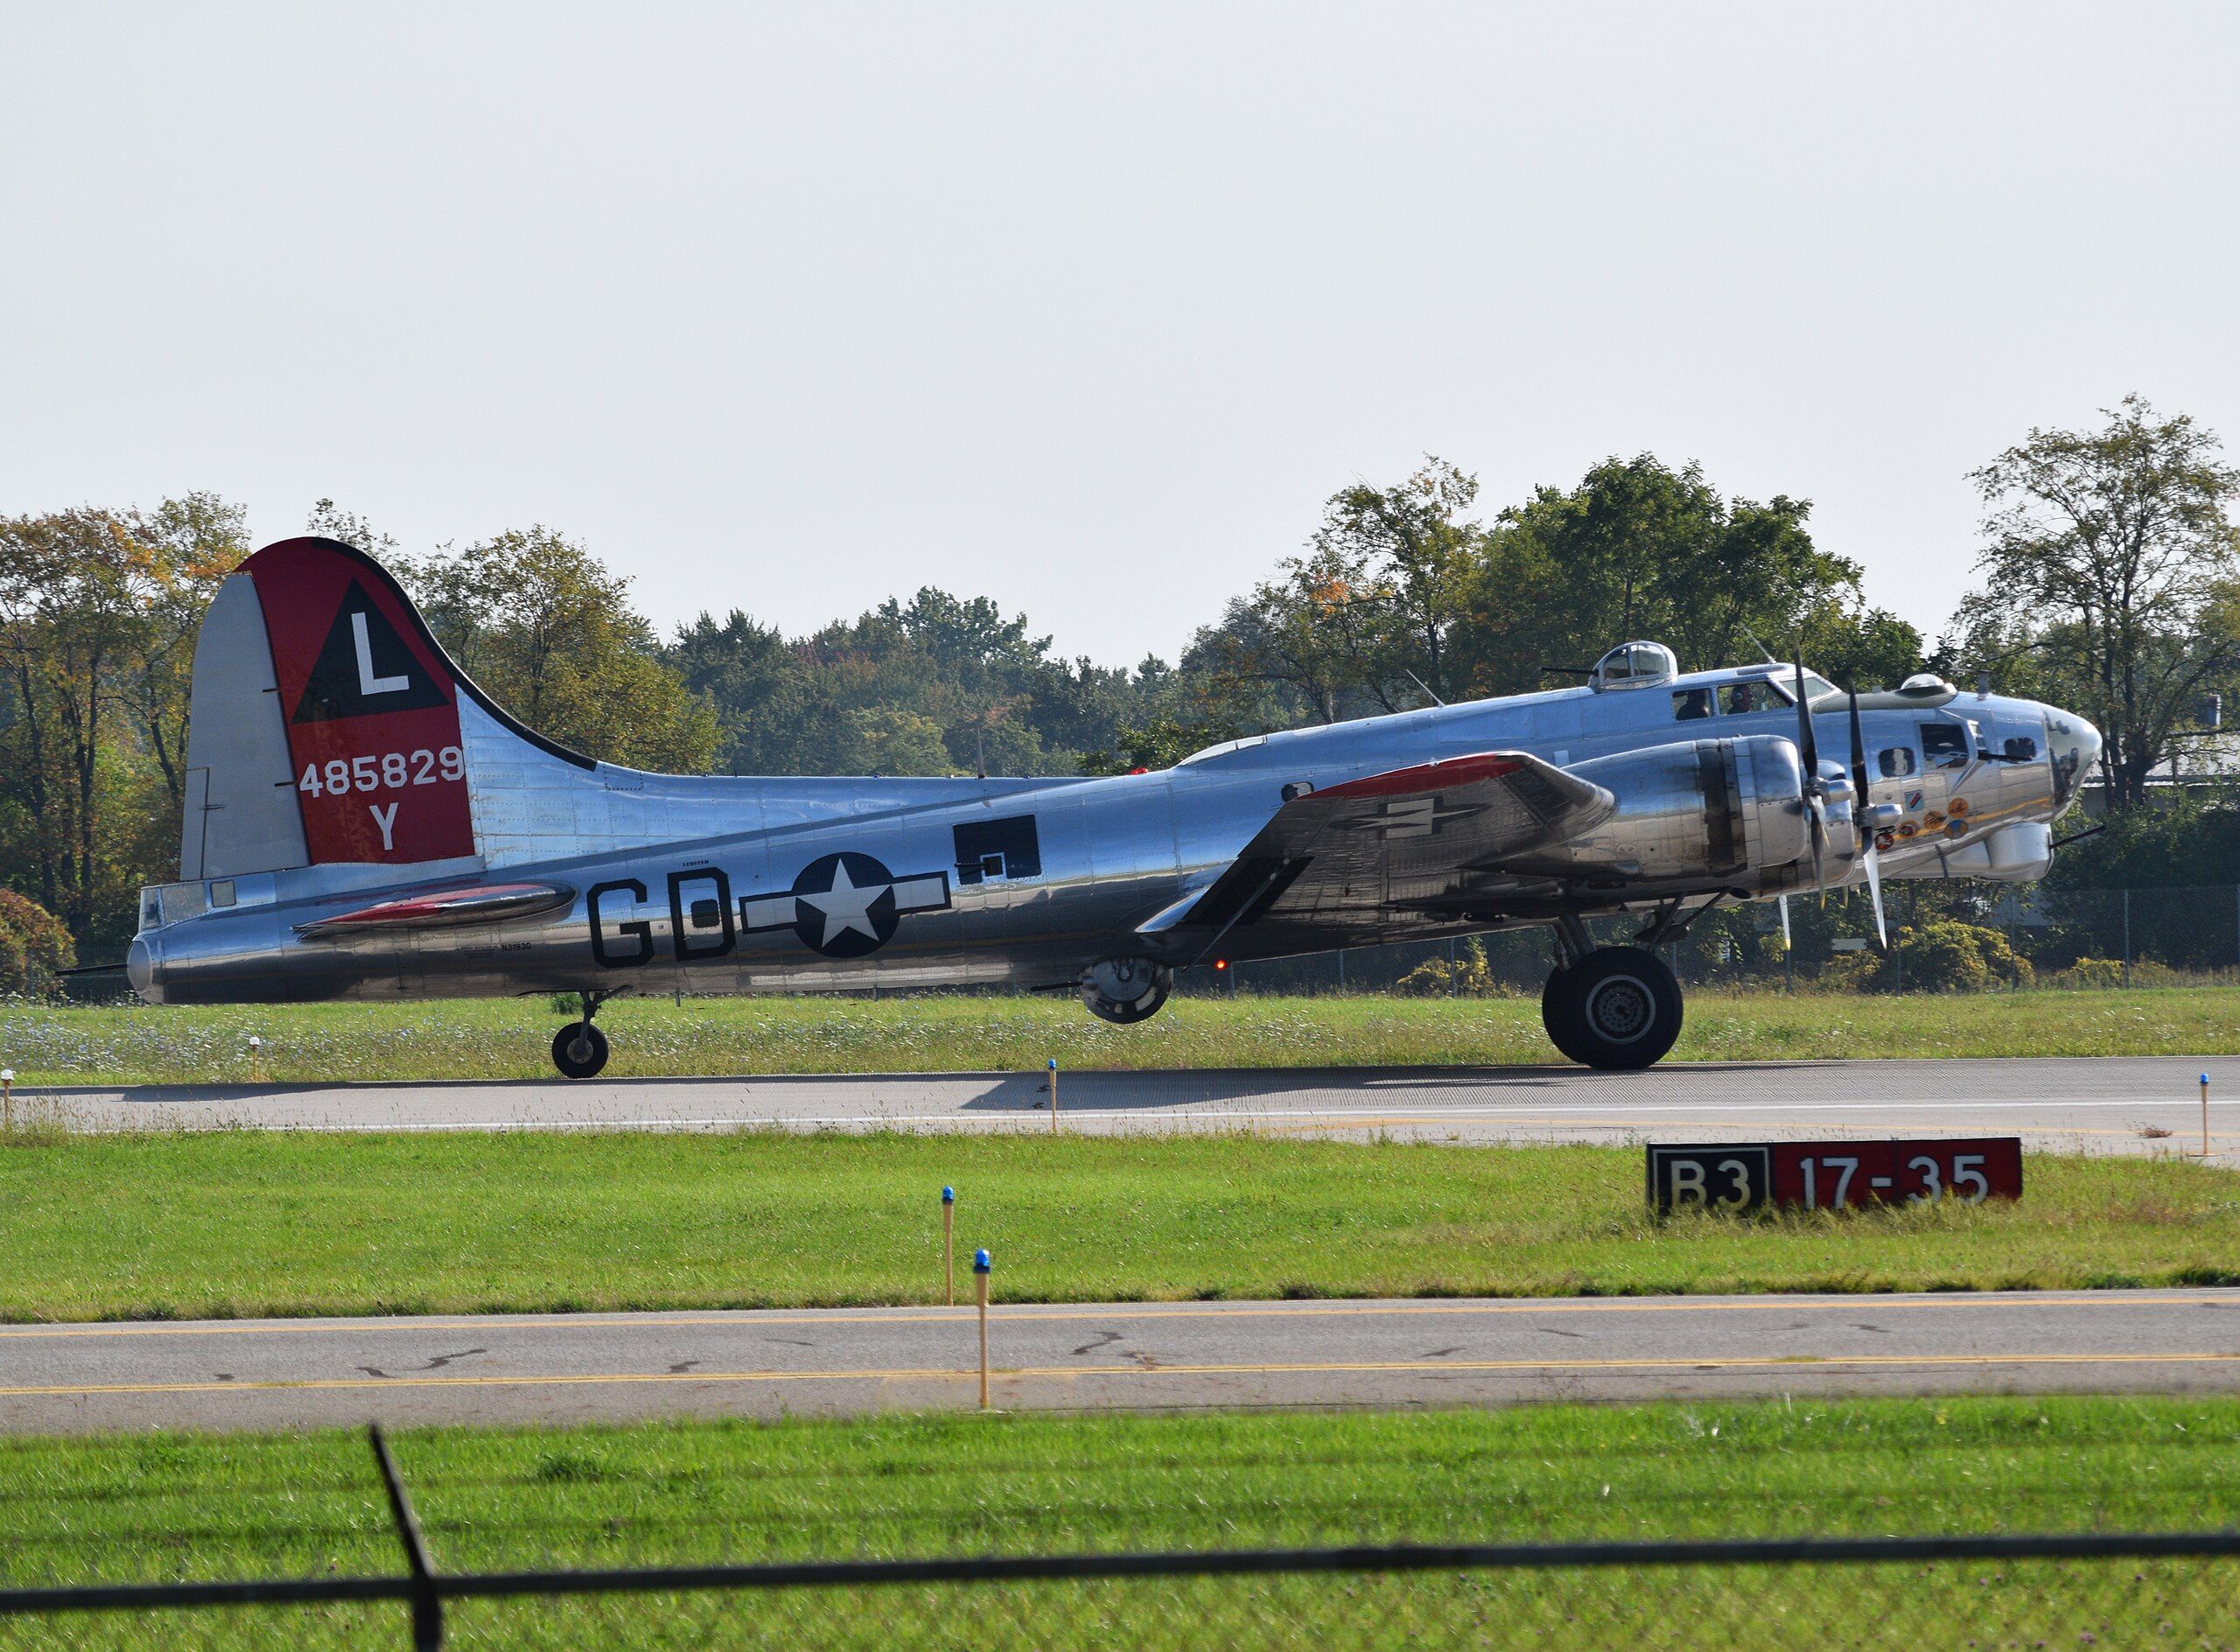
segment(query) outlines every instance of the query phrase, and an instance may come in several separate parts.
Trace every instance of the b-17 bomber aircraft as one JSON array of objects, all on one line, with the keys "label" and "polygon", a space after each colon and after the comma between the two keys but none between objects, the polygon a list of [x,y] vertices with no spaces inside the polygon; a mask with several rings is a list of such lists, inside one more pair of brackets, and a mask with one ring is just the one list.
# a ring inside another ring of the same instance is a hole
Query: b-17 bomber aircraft
[{"label": "b-17 bomber aircraft", "polygon": [[[594,1013],[617,993],[791,991],[988,984],[1076,990],[1091,1013],[1125,1025],[1155,1014],[1180,969],[1536,926],[1553,937],[1543,1016],[1558,1050],[1597,1068],[1646,1068],[1670,1050],[1682,1026],[1682,991],[1658,951],[1717,905],[1866,883],[1880,928],[1882,878],[2038,878],[2051,864],[2052,829],[2101,746],[2090,724],[2062,710],[1915,676],[1896,690],[1849,695],[1795,662],[1682,673],[1668,648],[1642,640],[1611,648],[1579,686],[1256,736],[1205,749],[1166,770],[1094,779],[724,777],[649,774],[587,759],[524,728],[462,673],[384,569],[345,543],[301,537],[262,548],[221,583],[201,629],[193,668],[180,881],[144,890],[127,973],[148,1002],[192,1004],[569,994],[583,1006],[551,1046],[562,1074],[594,1075],[609,1053]],[[1628,945],[1594,945],[1586,920],[1631,914],[1641,924]]]}]

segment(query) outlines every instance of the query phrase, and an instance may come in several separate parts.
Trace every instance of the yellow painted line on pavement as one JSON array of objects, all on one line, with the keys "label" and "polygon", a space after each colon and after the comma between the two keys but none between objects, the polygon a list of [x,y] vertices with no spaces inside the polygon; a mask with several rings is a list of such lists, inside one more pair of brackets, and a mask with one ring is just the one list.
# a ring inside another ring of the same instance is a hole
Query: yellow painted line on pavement
[{"label": "yellow painted line on pavement", "polygon": [[[1866,1293],[1843,1296],[1772,1294],[1744,1300],[1592,1298],[1565,1302],[1421,1300],[1397,1303],[1331,1302],[1286,1304],[1096,1305],[990,1307],[993,1321],[1191,1319],[1218,1322],[1242,1318],[1351,1318],[1677,1312],[1916,1311],[1983,1309],[2240,1307],[2240,1289],[2223,1295],[2044,1294],[1958,1292],[1913,1297]],[[354,1321],[248,1321],[194,1324],[106,1322],[0,1325],[0,1340],[249,1335],[317,1335],[434,1332],[574,1331],[710,1327],[751,1330],[763,1326],[812,1325],[898,1328],[973,1321],[972,1311],[901,1309],[782,1311],[742,1310],[728,1314],[568,1315],[516,1318],[500,1316]]]},{"label": "yellow painted line on pavement", "polygon": [[[1446,1361],[1115,1365],[995,1368],[990,1376],[1003,1379],[1076,1379],[1427,1374],[1493,1375],[1781,1370],[1788,1372],[2072,1366],[2240,1364],[2240,1353],[2175,1351],[2153,1353],[1968,1354],[1897,1356],[1750,1357],[1451,1362]],[[301,1392],[662,1384],[784,1384],[808,1382],[968,1381],[977,1373],[949,1367],[841,1370],[583,1374],[281,1379],[264,1381],[0,1386],[0,1398],[273,1392]]]}]

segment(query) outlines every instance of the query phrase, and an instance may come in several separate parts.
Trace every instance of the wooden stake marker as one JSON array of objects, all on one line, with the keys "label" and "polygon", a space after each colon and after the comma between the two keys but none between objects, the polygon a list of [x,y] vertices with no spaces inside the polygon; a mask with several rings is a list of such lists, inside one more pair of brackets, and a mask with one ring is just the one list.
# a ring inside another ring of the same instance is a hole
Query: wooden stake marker
[{"label": "wooden stake marker", "polygon": [[984,1410],[990,1406],[988,1321],[989,1281],[991,1267],[990,1252],[983,1247],[976,1251],[973,1261],[978,1311],[979,1376],[979,1407]]},{"label": "wooden stake marker", "polygon": [[943,1186],[941,1195],[943,1228],[944,1253],[945,1298],[948,1306],[954,1306],[954,1291],[953,1218],[956,1195],[953,1186]]},{"label": "wooden stake marker", "polygon": [[1057,1059],[1054,1057],[1047,1060],[1047,1085],[1049,1095],[1051,1128],[1054,1134],[1059,1131],[1058,1070]]}]

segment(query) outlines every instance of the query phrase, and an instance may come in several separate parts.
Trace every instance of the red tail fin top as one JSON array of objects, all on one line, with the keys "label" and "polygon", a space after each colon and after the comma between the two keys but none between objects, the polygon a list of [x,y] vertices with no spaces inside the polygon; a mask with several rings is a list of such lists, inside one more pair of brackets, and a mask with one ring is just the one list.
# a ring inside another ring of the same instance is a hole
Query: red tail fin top
[{"label": "red tail fin top", "polygon": [[265,620],[308,854],[312,863],[413,863],[471,856],[476,850],[458,703],[460,684],[419,615],[387,571],[365,555],[338,542],[308,536],[268,545],[245,561]]}]

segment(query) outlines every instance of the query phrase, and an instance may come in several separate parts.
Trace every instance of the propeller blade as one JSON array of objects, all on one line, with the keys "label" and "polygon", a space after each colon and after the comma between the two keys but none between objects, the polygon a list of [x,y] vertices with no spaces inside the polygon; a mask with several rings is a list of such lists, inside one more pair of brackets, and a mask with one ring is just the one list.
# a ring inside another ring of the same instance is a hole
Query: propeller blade
[{"label": "propeller blade", "polygon": [[1855,688],[1848,690],[1852,778],[1855,798],[1855,812],[1859,812],[1862,818],[1868,802],[1869,774],[1858,693]]},{"label": "propeller blade", "polygon": [[1803,671],[1800,659],[1795,665],[1795,690],[1799,724],[1799,748],[1807,780],[1816,782],[1818,757],[1815,728],[1806,695]]},{"label": "propeller blade", "polygon": [[1798,721],[1798,746],[1801,772],[1801,802],[1807,815],[1815,880],[1824,906],[1825,891],[1823,857],[1826,829],[1824,783],[1819,774],[1816,733],[1805,690],[1799,638],[1799,658],[1795,663],[1795,696]]},{"label": "propeller blade", "polygon": [[1879,860],[1880,851],[1873,836],[1867,836],[1863,851],[1865,873],[1872,908],[1878,946],[1886,952],[1888,943],[1882,895]]}]

